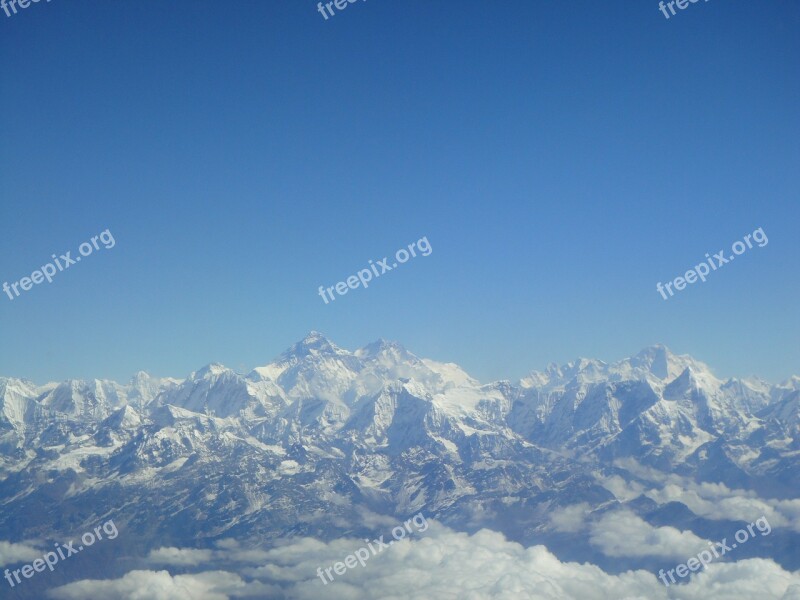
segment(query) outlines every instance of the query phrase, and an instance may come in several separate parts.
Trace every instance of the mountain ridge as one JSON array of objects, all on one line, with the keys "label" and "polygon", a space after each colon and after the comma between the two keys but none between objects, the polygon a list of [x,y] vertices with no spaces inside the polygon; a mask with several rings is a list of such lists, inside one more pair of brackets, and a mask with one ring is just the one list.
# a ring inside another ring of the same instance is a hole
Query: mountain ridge
[{"label": "mountain ridge", "polygon": [[[577,507],[599,523],[608,511],[623,509],[645,521],[666,522],[721,540],[741,513],[741,503],[785,512],[786,531],[770,537],[785,545],[799,542],[800,522],[790,508],[800,485],[798,455],[800,435],[800,377],[776,385],[755,379],[717,379],[706,364],[657,344],[614,363],[582,358],[533,372],[517,381],[478,382],[456,364],[417,357],[397,342],[379,340],[350,353],[313,331],[272,362],[243,374],[213,362],[180,379],[152,377],[138,371],[125,386],[108,380],[72,380],[42,385],[6,377],[0,380],[0,539],[30,539],[56,534],[68,536],[109,514],[137,540],[135,553],[163,546],[205,547],[229,536],[253,542],[305,534],[326,539],[353,533],[369,535],[357,525],[362,511],[399,517],[421,511],[457,530],[493,529],[522,544],[544,543],[562,559],[590,561],[607,570],[658,566],[644,558],[622,562],[581,543],[580,532],[566,533],[550,516]],[[755,544],[748,551],[800,569],[800,557]],[[711,510],[695,495],[720,493],[732,494],[731,508]],[[681,497],[674,484],[677,477],[692,492]],[[186,525],[193,520],[206,521],[202,531]],[[59,514],[46,507],[59,504]]]},{"label": "mountain ridge", "polygon": [[[16,377],[12,375],[0,375],[0,386],[5,381],[15,381],[42,389],[56,386],[69,382],[93,383],[97,385],[114,385],[123,387],[155,381],[181,383],[195,375],[222,370],[234,372],[244,377],[259,376],[265,369],[270,378],[275,379],[275,369],[290,362],[296,364],[302,358],[317,356],[353,356],[364,358],[383,349],[392,349],[433,364],[453,366],[463,371],[456,363],[444,363],[430,359],[417,357],[398,342],[381,338],[351,352],[339,347],[319,331],[310,330],[304,338],[293,344],[267,364],[255,367],[246,373],[241,373],[218,362],[211,362],[193,371],[184,380],[171,376],[157,377],[143,370],[136,371],[126,385],[111,379],[70,379],[39,384],[29,379]],[[595,358],[579,357],[562,364],[550,363],[543,371],[533,370],[517,380],[516,384],[525,387],[527,380],[549,379],[554,376],[562,378],[571,373],[575,374],[582,373],[589,367],[597,368],[619,375],[621,371],[636,373],[649,371],[659,379],[673,378],[680,373],[666,371],[673,365],[691,365],[698,371],[714,376],[709,366],[688,355],[678,355],[671,352],[667,346],[657,343],[641,349],[636,355],[609,363]],[[792,375],[777,384],[769,384],[800,389],[800,375]],[[742,380],[765,381],[757,377],[731,377],[719,381]],[[485,385],[511,380],[501,379],[486,383]]]}]

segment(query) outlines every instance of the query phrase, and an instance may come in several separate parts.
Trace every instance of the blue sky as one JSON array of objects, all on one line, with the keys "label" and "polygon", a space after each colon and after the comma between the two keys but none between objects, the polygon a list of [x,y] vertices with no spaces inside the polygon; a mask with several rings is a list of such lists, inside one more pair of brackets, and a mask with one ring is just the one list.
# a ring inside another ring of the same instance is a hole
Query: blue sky
[{"label": "blue sky", "polygon": [[[117,246],[99,252],[14,300],[0,295],[0,375],[27,377],[39,382],[75,377],[126,380],[137,370],[179,377],[213,360],[241,370],[266,363],[313,328],[351,350],[381,337],[398,340],[418,355],[459,363],[480,380],[515,379],[532,369],[584,355],[614,361],[656,342],[706,361],[722,376],[755,374],[776,381],[800,372],[800,238],[798,234],[800,186],[800,5],[792,2],[712,1],[693,4],[667,21],[654,2],[419,2],[380,0],[359,1],[325,21],[310,0],[130,2],[51,0],[0,17],[2,115],[0,121],[0,282],[14,282],[108,228]],[[326,305],[316,293],[320,285],[329,286],[426,235],[434,251]],[[770,240],[664,302],[655,288],[761,226]]]}]

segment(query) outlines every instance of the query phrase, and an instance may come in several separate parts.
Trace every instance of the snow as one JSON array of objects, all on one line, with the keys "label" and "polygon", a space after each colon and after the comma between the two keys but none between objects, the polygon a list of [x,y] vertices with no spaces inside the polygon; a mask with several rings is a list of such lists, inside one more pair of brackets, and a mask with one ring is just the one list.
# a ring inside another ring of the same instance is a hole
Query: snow
[{"label": "snow", "polygon": [[[551,473],[566,487],[575,474],[612,459],[635,459],[653,468],[692,470],[698,461],[705,472],[715,472],[718,454],[701,447],[719,448],[742,469],[744,477],[794,481],[800,381],[796,377],[777,387],[756,379],[720,381],[703,362],[673,354],[663,346],[650,347],[631,358],[611,363],[583,358],[532,373],[517,383],[481,384],[455,364],[417,357],[397,343],[381,340],[352,352],[339,348],[314,331],[272,362],[244,377],[214,362],[184,379],[154,378],[140,371],[127,386],[101,380],[64,382],[42,386],[16,379],[0,378],[0,417],[5,427],[0,441],[21,452],[2,457],[0,476],[21,471],[46,484],[70,469],[80,473],[80,482],[71,484],[64,497],[76,499],[113,481],[132,493],[182,483],[168,510],[182,510],[186,491],[202,484],[193,478],[219,472],[227,486],[243,485],[248,511],[281,510],[288,496],[272,499],[262,490],[273,481],[318,509],[315,500],[356,485],[373,501],[407,508],[428,503],[440,509],[457,510],[463,498],[484,492],[503,498],[529,498],[549,484]],[[211,485],[190,501],[225,502],[213,510],[243,510],[228,494]],[[38,484],[21,485],[20,495],[38,490]],[[92,460],[91,478],[81,465]]]}]

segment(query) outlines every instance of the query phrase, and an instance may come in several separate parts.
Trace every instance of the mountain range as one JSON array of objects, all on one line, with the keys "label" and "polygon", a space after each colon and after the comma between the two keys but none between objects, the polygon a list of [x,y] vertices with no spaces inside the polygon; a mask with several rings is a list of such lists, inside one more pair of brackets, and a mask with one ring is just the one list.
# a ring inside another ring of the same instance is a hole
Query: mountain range
[{"label": "mountain range", "polygon": [[457,365],[420,358],[397,343],[381,340],[351,352],[313,331],[273,361],[244,375],[212,363],[181,379],[157,378],[140,371],[125,385],[105,380],[72,380],[42,385],[9,376],[0,379],[0,541],[65,540],[111,517],[118,526],[125,560],[93,560],[55,574],[47,585],[100,574],[119,573],[155,549],[165,547],[212,548],[219,540],[234,538],[251,548],[298,535],[324,540],[374,534],[362,516],[366,513],[403,518],[420,512],[459,532],[491,529],[524,546],[543,544],[562,560],[588,561],[611,573],[668,566],[663,552],[623,554],[604,541],[600,527],[621,510],[656,531],[671,528],[709,540],[729,537],[743,523],[768,515],[774,527],[771,536],[737,549],[737,558],[767,557],[787,569],[800,569],[800,506],[795,498],[800,487],[800,377],[775,385],[756,378],[719,380],[706,364],[657,344],[616,363],[584,358],[534,371],[517,382],[480,383]]}]

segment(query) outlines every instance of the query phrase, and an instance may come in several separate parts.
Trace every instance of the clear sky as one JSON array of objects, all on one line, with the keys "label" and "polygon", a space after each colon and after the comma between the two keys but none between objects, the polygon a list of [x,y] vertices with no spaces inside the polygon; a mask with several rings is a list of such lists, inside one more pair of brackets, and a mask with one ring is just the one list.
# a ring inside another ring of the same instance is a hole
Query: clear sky
[{"label": "clear sky", "polygon": [[[667,21],[654,1],[358,1],[325,21],[312,0],[152,1],[51,0],[0,17],[0,93],[0,283],[16,281],[107,228],[117,241],[13,300],[0,294],[0,374],[44,381],[96,377],[125,381],[137,370],[181,377],[213,360],[241,370],[264,364],[313,329],[352,350],[380,337],[398,340],[418,355],[458,363],[480,380],[517,379],[531,369],[583,356],[615,361],[656,342],[705,361],[721,376],[757,374],[774,382],[800,372],[800,4],[792,1],[714,0],[693,4]],[[326,305],[317,292],[426,235],[433,251]],[[669,281],[760,226],[770,241],[664,301],[655,283]]]}]

